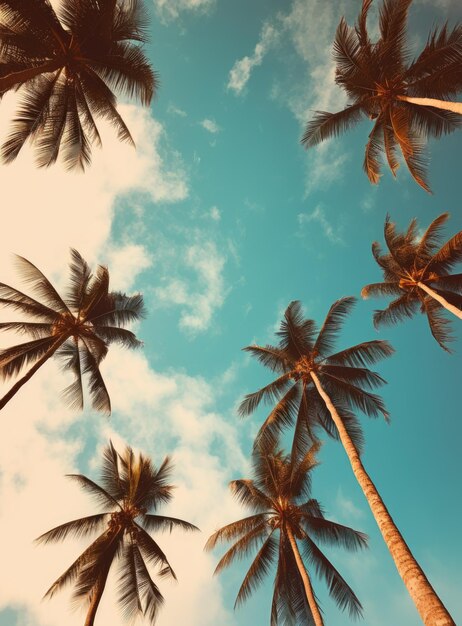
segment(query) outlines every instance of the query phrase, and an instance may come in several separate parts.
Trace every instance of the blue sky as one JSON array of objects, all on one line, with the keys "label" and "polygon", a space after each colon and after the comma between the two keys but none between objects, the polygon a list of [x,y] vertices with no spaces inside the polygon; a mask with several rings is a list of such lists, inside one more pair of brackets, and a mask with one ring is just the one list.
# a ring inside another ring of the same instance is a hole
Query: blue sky
[{"label": "blue sky", "polygon": [[[0,464],[2,549],[13,563],[6,585],[0,591],[0,626],[72,626],[82,623],[82,614],[68,613],[69,597],[40,604],[39,597],[79,551],[78,543],[49,551],[31,546],[32,538],[49,528],[93,509],[61,476],[74,470],[98,476],[98,456],[109,435],[118,443],[127,442],[150,453],[158,463],[169,452],[176,459],[178,493],[170,511],[200,525],[202,537],[161,537],[179,575],[179,584],[165,593],[167,601],[158,625],[241,626],[269,623],[271,580],[234,614],[232,604],[246,569],[236,566],[219,579],[210,578],[217,555],[203,555],[202,547],[211,531],[244,515],[227,493],[227,481],[247,475],[253,436],[266,415],[264,408],[245,421],[237,417],[236,407],[243,395],[270,381],[270,374],[240,351],[248,343],[271,343],[284,310],[292,299],[302,300],[306,314],[321,323],[331,303],[343,295],[359,295],[362,286],[382,278],[369,250],[373,240],[381,240],[386,212],[403,228],[416,216],[423,228],[442,211],[449,211],[448,237],[461,229],[459,134],[429,143],[431,196],[419,188],[402,167],[395,181],[386,170],[378,187],[372,187],[361,169],[368,123],[308,154],[298,143],[311,109],[337,110],[345,101],[332,80],[331,43],[340,14],[354,20],[360,2],[296,0],[290,2],[229,0],[159,0],[152,5],[150,56],[162,83],[150,111],[126,104],[121,108],[137,140],[138,152],[117,144],[108,131],[104,151],[95,151],[94,166],[83,177],[56,169],[37,173],[27,151],[13,166],[0,170],[6,196],[16,209],[7,215],[0,281],[16,281],[10,253],[22,253],[64,285],[69,246],[77,247],[91,263],[108,263],[114,288],[144,292],[149,314],[137,330],[146,345],[141,353],[112,352],[103,368],[115,409],[110,421],[91,413],[72,415],[56,398],[66,382],[53,363],[47,364],[4,411]],[[454,355],[445,354],[431,337],[423,316],[377,333],[372,324],[372,312],[385,302],[359,300],[338,344],[343,347],[378,337],[390,340],[397,354],[375,368],[388,382],[382,393],[391,414],[391,425],[361,417],[366,438],[364,462],[406,540],[455,619],[462,619],[459,527],[462,509],[457,487],[462,468],[459,444],[462,434],[458,388],[461,367],[462,335],[454,319]],[[370,534],[370,550],[357,556],[325,549],[364,603],[366,626],[418,626],[420,622],[338,443],[326,441],[314,479],[313,495],[322,502],[329,516]],[[415,0],[410,15],[411,40],[418,48],[432,25],[458,17],[457,2]],[[343,626],[348,620],[328,598],[322,581],[313,580],[329,626]],[[109,592],[101,608],[100,623],[122,624]],[[5,129],[14,103],[6,97],[0,109],[0,129]]]}]

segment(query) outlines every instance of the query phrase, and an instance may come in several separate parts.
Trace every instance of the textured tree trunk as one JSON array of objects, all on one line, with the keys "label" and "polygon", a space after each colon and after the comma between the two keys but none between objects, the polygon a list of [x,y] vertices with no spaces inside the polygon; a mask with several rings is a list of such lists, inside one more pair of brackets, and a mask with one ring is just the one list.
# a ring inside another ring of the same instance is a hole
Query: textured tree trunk
[{"label": "textured tree trunk", "polygon": [[63,61],[57,58],[38,66],[14,72],[0,78],[0,93],[4,93],[19,84],[25,82],[34,78],[41,74],[52,72],[63,66]]},{"label": "textured tree trunk", "polygon": [[344,447],[356,478],[361,487],[387,546],[403,581],[420,615],[423,622],[426,626],[457,626],[426,577],[396,526],[374,484],[363,467],[359,454],[344,425],[343,421],[328,395],[324,390],[316,373],[311,372],[312,379],[319,393],[326,405],[337,428],[341,442]]},{"label": "textured tree trunk", "polygon": [[90,602],[90,606],[87,614],[86,619],[84,626],[94,626],[94,622],[97,610],[104,591],[106,579],[105,577],[101,578],[101,576],[96,585]]},{"label": "textured tree trunk", "polygon": [[67,337],[61,338],[49,348],[43,356],[27,371],[25,375],[16,382],[12,387],[0,400],[0,410],[6,405],[19,390],[33,375],[55,352],[63,344]]},{"label": "textured tree trunk", "polygon": [[398,99],[404,101],[414,104],[424,106],[429,106],[457,113],[462,115],[462,102],[453,102],[442,100],[430,98],[413,97],[403,96],[398,96]]},{"label": "textured tree trunk", "polygon": [[462,310],[448,302],[443,297],[423,283],[419,282],[416,284],[424,291],[443,306],[445,308],[456,316],[460,319],[462,319]]},{"label": "textured tree trunk", "polygon": [[315,626],[325,626],[318,606],[314,594],[309,577],[304,565],[294,536],[291,530],[288,527],[286,530],[298,568],[300,574],[304,585],[307,600],[314,620]]}]

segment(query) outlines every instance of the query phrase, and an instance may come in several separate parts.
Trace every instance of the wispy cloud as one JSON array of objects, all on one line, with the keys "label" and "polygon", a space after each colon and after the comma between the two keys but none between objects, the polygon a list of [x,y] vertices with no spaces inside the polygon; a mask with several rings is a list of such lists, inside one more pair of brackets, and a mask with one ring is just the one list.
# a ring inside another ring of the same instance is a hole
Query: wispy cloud
[{"label": "wispy cloud", "polygon": [[221,129],[215,121],[211,119],[206,118],[200,122],[200,125],[207,131],[212,134],[215,134],[221,131]]},{"label": "wispy cloud", "polygon": [[215,4],[216,0],[154,0],[155,7],[158,13],[164,21],[169,21],[178,18],[182,12],[188,11],[197,12],[208,12]]},{"label": "wispy cloud", "polygon": [[181,117],[186,117],[187,113],[183,110],[170,103],[167,109],[167,113]]},{"label": "wispy cloud", "polygon": [[301,227],[305,227],[305,225],[315,222],[320,226],[324,234],[332,243],[339,244],[343,243],[343,240],[338,231],[328,219],[322,207],[319,205],[310,213],[301,213],[297,215],[298,222]]},{"label": "wispy cloud", "polygon": [[161,286],[155,288],[154,293],[158,305],[169,306],[179,306],[181,310],[180,317],[180,328],[193,335],[207,330],[210,326],[215,311],[221,307],[225,299],[226,291],[223,274],[226,259],[224,255],[219,252],[215,242],[204,240],[200,236],[194,244],[186,247],[180,255],[175,250],[175,262],[176,274],[174,269],[163,277]]},{"label": "wispy cloud", "polygon": [[246,56],[236,62],[230,72],[227,87],[237,95],[241,94],[249,79],[254,68],[262,63],[265,56],[277,38],[277,31],[273,25],[266,23],[261,32],[260,38],[251,56]]}]

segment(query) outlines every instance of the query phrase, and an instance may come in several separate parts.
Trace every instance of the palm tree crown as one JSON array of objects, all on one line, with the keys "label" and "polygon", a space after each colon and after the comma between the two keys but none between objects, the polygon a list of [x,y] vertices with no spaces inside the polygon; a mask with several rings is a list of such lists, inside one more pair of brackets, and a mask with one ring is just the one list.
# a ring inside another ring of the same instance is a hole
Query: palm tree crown
[{"label": "palm tree crown", "polygon": [[38,166],[49,166],[61,155],[67,168],[84,167],[90,163],[92,143],[101,144],[95,117],[107,119],[116,129],[120,140],[133,142],[130,133],[117,110],[114,89],[130,97],[137,97],[144,105],[150,103],[157,84],[157,79],[139,44],[146,41],[147,21],[141,0],[62,0],[56,14],[49,0],[0,0],[0,97],[9,90],[20,90],[21,98],[18,113],[12,124],[12,131],[2,146],[1,154],[5,162],[12,162],[28,139],[35,145]]},{"label": "palm tree crown", "polygon": [[74,382],[64,390],[63,397],[72,409],[82,409],[84,404],[83,377],[88,377],[88,387],[93,407],[97,410],[110,414],[111,408],[110,399],[99,369],[100,364],[106,355],[110,344],[117,343],[129,348],[135,348],[142,345],[133,332],[122,327],[144,316],[142,295],[138,294],[131,296],[109,290],[109,273],[107,267],[99,266],[94,274],[77,250],[71,250],[70,278],[66,296],[62,298],[50,282],[38,268],[25,258],[17,256],[18,266],[36,299],[4,283],[0,283],[0,306],[18,311],[26,317],[26,321],[0,323],[0,330],[14,331],[29,336],[31,341],[0,350],[0,374],[6,379],[16,375],[27,365],[33,364],[26,374],[0,402],[1,409],[4,405],[46,360],[55,354],[61,360],[64,370],[69,370],[74,376]]},{"label": "palm tree crown", "polygon": [[277,561],[271,616],[271,625],[284,624],[296,624],[305,625],[314,623],[293,549],[293,540],[302,547],[305,561],[326,581],[330,594],[342,610],[348,609],[352,617],[361,616],[361,604],[353,591],[317,545],[318,541],[352,550],[365,547],[367,543],[366,536],[360,532],[325,519],[322,509],[317,500],[311,498],[311,473],[315,465],[314,456],[318,448],[316,444],[297,462],[275,449],[265,454],[260,450],[254,451],[253,466],[254,479],[233,480],[229,485],[236,498],[251,511],[251,515],[221,528],[210,537],[206,545],[206,549],[212,549],[220,542],[235,541],[219,562],[214,572],[219,572],[236,560],[257,550],[257,554],[246,575],[238,593],[235,606],[245,601],[264,579],[273,563]]},{"label": "palm tree crown", "polygon": [[385,222],[384,235],[389,252],[382,253],[379,242],[374,242],[372,246],[372,254],[383,272],[384,282],[366,285],[361,292],[364,298],[371,296],[396,296],[386,309],[375,311],[374,318],[375,325],[396,323],[407,317],[412,317],[419,308],[427,317],[433,336],[444,349],[448,350],[446,343],[451,339],[448,328],[449,321],[442,315],[443,304],[435,299],[435,294],[454,307],[462,314],[462,274],[451,274],[455,264],[462,262],[462,230],[442,244],[442,229],[449,217],[449,213],[444,213],[433,221],[422,236],[418,237],[418,224],[414,218],[405,233],[397,232],[395,223],[391,222],[388,215]]},{"label": "palm tree crown", "polygon": [[377,374],[366,367],[393,353],[392,347],[385,341],[376,340],[362,343],[338,352],[334,352],[335,341],[342,323],[354,304],[355,298],[348,297],[336,301],[331,307],[319,333],[313,320],[303,318],[300,302],[294,300],[286,310],[278,334],[280,338],[278,346],[250,346],[243,348],[278,375],[274,381],[256,392],[247,395],[239,407],[240,414],[244,416],[254,412],[262,401],[277,402],[257,434],[257,441],[273,445],[281,431],[295,424],[294,449],[302,454],[314,436],[313,428],[320,425],[331,437],[338,438],[337,430],[329,412],[316,387],[312,375],[317,375],[340,413],[350,436],[360,450],[362,443],[361,428],[351,409],[357,408],[374,417],[381,413],[387,419],[388,414],[381,398],[369,390],[386,382]]},{"label": "palm tree crown", "polygon": [[[446,25],[433,31],[421,53],[411,62],[406,43],[406,20],[412,0],[383,0],[379,15],[379,39],[373,43],[368,34],[366,21],[372,0],[363,0],[362,9],[354,29],[348,26],[344,18],[339,23],[334,44],[334,56],[336,63],[336,83],[345,90],[349,100],[348,107],[336,113],[317,112],[307,126],[302,142],[306,147],[313,146],[330,137],[338,135],[359,122],[365,116],[375,121],[365,150],[364,169],[373,184],[379,183],[381,165],[380,156],[383,152],[394,176],[399,165],[396,152],[400,150],[410,172],[418,184],[426,190],[430,191],[426,178],[426,162],[423,152],[425,138],[429,135],[436,137],[453,131],[462,125],[462,116],[450,110],[436,108],[438,100],[447,100],[462,90],[462,25],[458,24],[451,31]],[[434,98],[431,106],[420,101],[422,96]]]},{"label": "palm tree crown", "polygon": [[149,573],[147,563],[159,568],[159,577],[176,577],[164,553],[148,531],[163,531],[178,528],[188,531],[199,530],[193,525],[180,519],[150,513],[171,500],[173,487],[170,482],[172,467],[170,459],[166,457],[160,467],[156,468],[149,459],[142,454],[137,455],[127,446],[122,454],[117,453],[111,442],[104,450],[100,485],[80,474],[68,475],[75,481],[103,507],[103,512],[63,524],[41,535],[36,541],[40,544],[61,541],[70,536],[82,538],[99,531],[99,536],[55,582],[45,594],[49,598],[69,584],[74,584],[74,598],[78,601],[87,602],[90,606],[86,624],[92,624],[112,565],[117,559],[120,563],[119,602],[127,618],[134,618],[141,613],[150,623],[154,623],[163,600],[163,596]]}]

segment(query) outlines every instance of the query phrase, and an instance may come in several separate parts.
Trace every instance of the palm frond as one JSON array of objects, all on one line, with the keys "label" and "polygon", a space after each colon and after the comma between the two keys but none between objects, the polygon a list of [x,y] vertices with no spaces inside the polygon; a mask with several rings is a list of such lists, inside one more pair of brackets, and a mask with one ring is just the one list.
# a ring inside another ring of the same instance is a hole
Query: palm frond
[{"label": "palm frond", "polygon": [[328,357],[325,362],[331,365],[339,365],[355,367],[364,367],[375,364],[378,360],[389,357],[394,354],[394,349],[387,341],[381,340],[375,340],[361,343],[336,353]]},{"label": "palm frond", "polygon": [[34,365],[50,351],[50,356],[53,348],[58,346],[58,342],[56,336],[51,336],[38,339],[0,350],[0,375],[5,379],[15,376],[20,373],[23,368],[30,364]]},{"label": "palm frond", "polygon": [[336,301],[330,308],[314,345],[314,351],[322,357],[327,357],[334,348],[337,336],[345,319],[352,309],[356,301],[355,297],[345,297]]},{"label": "palm frond", "polygon": [[422,301],[422,310],[426,314],[431,332],[433,336],[440,346],[446,351],[450,353],[451,351],[446,344],[454,340],[454,338],[450,331],[451,322],[444,315],[441,305],[432,298],[428,297]]},{"label": "palm frond", "polygon": [[76,481],[83,490],[93,497],[100,506],[109,507],[112,509],[121,509],[119,502],[109,493],[102,487],[84,475],[78,474],[69,474],[65,475],[72,480]]},{"label": "palm frond", "polygon": [[61,316],[57,312],[18,290],[10,286],[0,282],[0,302],[3,307],[7,308],[12,308],[31,317],[39,319],[44,322],[52,323],[58,321]]},{"label": "palm frond", "polygon": [[250,532],[265,521],[266,517],[266,513],[258,513],[258,514],[247,517],[227,525],[218,530],[210,536],[205,545],[204,549],[207,551],[213,550],[220,541],[229,541],[242,536]]},{"label": "palm frond", "polygon": [[331,521],[315,515],[307,514],[303,514],[303,525],[305,530],[309,536],[313,536],[321,542],[335,546],[340,546],[350,551],[354,551],[366,548],[368,544],[368,540],[367,535],[351,528]]},{"label": "palm frond", "polygon": [[315,111],[313,119],[307,125],[303,136],[301,142],[306,148],[312,147],[329,138],[338,136],[348,130],[361,120],[365,108],[363,103],[356,103],[348,106],[343,110],[336,113],[332,113],[323,111]]},{"label": "palm frond", "polygon": [[362,616],[362,607],[360,602],[356,595],[337,570],[311,539],[307,535],[303,541],[304,551],[304,556],[314,567],[317,573],[320,577],[324,578],[328,586],[329,594],[334,600],[341,610],[348,609],[349,613],[352,618],[358,618]]},{"label": "palm frond", "polygon": [[82,538],[96,531],[102,530],[108,520],[109,513],[102,513],[71,521],[58,526],[47,532],[39,536],[35,541],[38,544],[42,543],[44,544],[61,541],[70,536],[77,538]]},{"label": "palm frond", "polygon": [[61,313],[71,314],[66,304],[53,286],[43,273],[32,263],[28,260],[20,255],[16,255],[16,264],[25,283],[30,286],[33,292],[37,294],[45,305]]},{"label": "palm frond", "polygon": [[144,514],[141,522],[144,528],[149,531],[159,531],[163,532],[167,531],[171,533],[174,528],[180,528],[185,531],[198,531],[199,529],[194,525],[181,519],[167,516]]},{"label": "palm frond", "polygon": [[266,449],[271,449],[275,445],[283,431],[290,427],[295,423],[299,409],[301,397],[303,393],[300,382],[294,382],[285,395],[280,398],[263,423],[258,432],[255,441],[255,446]]},{"label": "palm frond", "polygon": [[363,163],[363,168],[369,179],[372,184],[378,184],[380,179],[381,166],[380,155],[383,150],[383,139],[384,127],[382,119],[380,115],[376,120],[366,145],[364,162]]},{"label": "palm frond", "polygon": [[243,351],[249,352],[253,357],[257,358],[260,363],[269,368],[274,372],[278,372],[281,373],[291,369],[292,364],[291,360],[283,349],[274,346],[268,345],[264,347],[255,345],[244,347]]},{"label": "palm frond", "polygon": [[410,294],[407,293],[402,296],[390,302],[386,309],[375,311],[373,317],[374,326],[377,328],[382,325],[387,325],[396,324],[406,318],[411,318],[416,313],[418,306],[418,301]]},{"label": "palm frond", "polygon": [[135,523],[135,526],[138,530],[136,537],[136,541],[145,560],[156,565],[162,566],[162,577],[170,577],[176,580],[176,576],[166,556],[157,543],[142,527]]},{"label": "palm frond", "polygon": [[269,534],[269,528],[266,520],[265,520],[259,524],[255,525],[247,532],[242,536],[230,547],[219,561],[214,571],[214,575],[219,573],[233,563],[237,559],[244,559],[256,548],[260,549],[261,545],[265,543]]},{"label": "palm frond", "polygon": [[238,411],[239,415],[243,417],[249,415],[254,412],[262,401],[271,402],[276,401],[291,387],[292,382],[290,373],[285,373],[278,378],[256,392],[246,395],[244,399],[239,406]]},{"label": "palm frond", "polygon": [[388,421],[389,415],[381,397],[371,393],[357,386],[329,373],[323,373],[322,380],[326,386],[326,390],[329,394],[334,389],[336,395],[341,398],[342,404],[361,410],[366,415],[370,417],[378,417],[380,413]]},{"label": "palm frond", "polygon": [[239,590],[235,603],[235,608],[243,603],[261,584],[268,573],[277,553],[277,545],[273,537],[270,535],[258,552],[249,569]]}]

